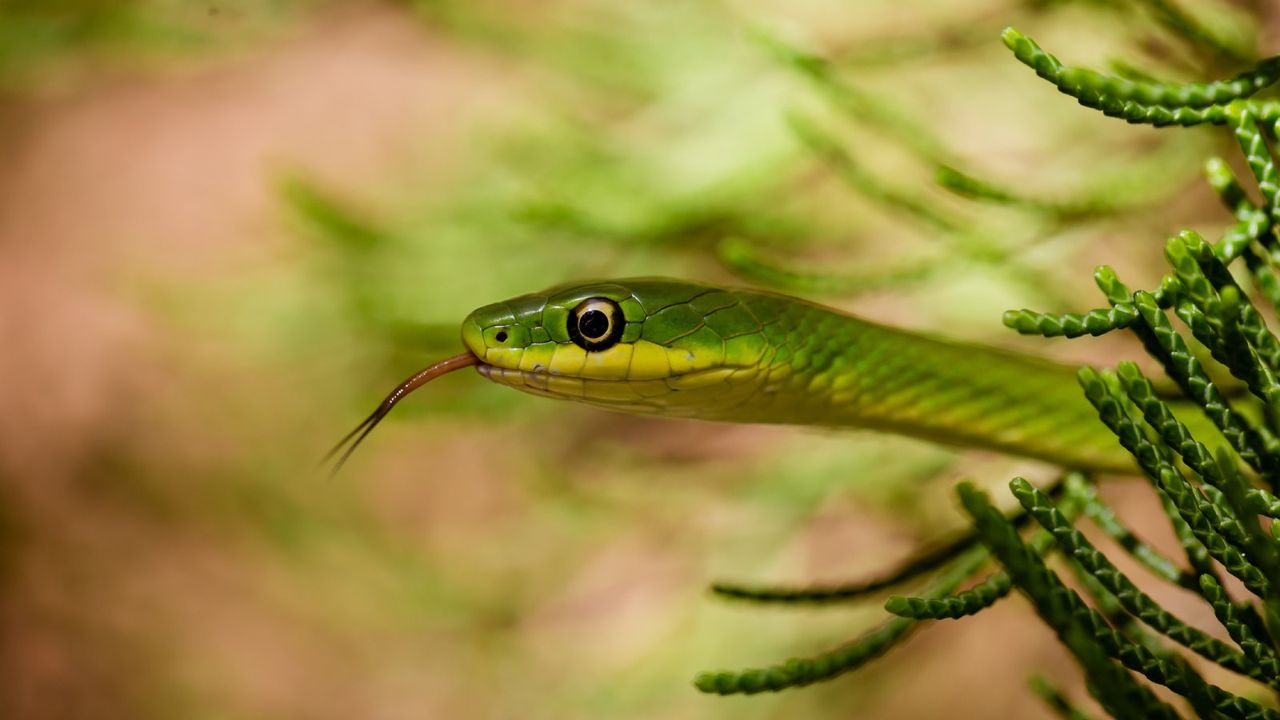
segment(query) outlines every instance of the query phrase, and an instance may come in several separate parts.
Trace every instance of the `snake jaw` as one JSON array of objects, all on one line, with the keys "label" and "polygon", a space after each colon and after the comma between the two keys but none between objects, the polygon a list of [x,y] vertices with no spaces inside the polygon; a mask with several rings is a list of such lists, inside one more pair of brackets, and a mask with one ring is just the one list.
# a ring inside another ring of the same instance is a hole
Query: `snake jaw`
[{"label": "snake jaw", "polygon": [[576,401],[611,410],[644,414],[659,414],[676,417],[703,418],[716,415],[725,409],[744,400],[758,391],[763,375],[752,368],[721,367],[688,371],[657,379],[589,378],[559,374],[553,369],[529,370],[506,368],[482,362],[476,366],[477,372],[490,381],[537,396]]}]

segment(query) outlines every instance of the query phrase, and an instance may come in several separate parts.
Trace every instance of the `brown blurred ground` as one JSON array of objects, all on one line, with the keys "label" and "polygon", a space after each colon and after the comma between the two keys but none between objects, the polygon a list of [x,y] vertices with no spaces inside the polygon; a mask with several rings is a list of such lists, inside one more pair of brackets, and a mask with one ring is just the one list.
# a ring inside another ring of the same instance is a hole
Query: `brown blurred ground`
[{"label": "brown blurred ground", "polygon": [[235,396],[251,415],[270,416],[273,406],[253,401],[253,387],[276,382],[247,368],[226,368],[222,377],[204,374],[217,355],[191,363],[190,338],[137,294],[137,282],[187,283],[224,279],[287,250],[274,176],[298,166],[355,196],[371,177],[382,183],[411,164],[442,164],[471,117],[504,90],[499,70],[423,31],[403,14],[377,5],[336,12],[252,52],[153,73],[96,73],[73,89],[9,104],[3,109],[4,161],[0,165],[0,361],[0,464],[6,544],[3,700],[8,717],[126,717],[167,703],[145,695],[162,686],[147,676],[175,649],[138,646],[165,641],[225,673],[247,716],[336,716],[356,711],[391,717],[368,688],[343,687],[335,648],[317,648],[298,623],[250,597],[254,571],[235,549],[176,518],[140,517],[112,502],[108,465],[118,457],[150,457],[182,484],[183,466],[228,463],[234,440],[203,408],[225,411],[210,397]]}]

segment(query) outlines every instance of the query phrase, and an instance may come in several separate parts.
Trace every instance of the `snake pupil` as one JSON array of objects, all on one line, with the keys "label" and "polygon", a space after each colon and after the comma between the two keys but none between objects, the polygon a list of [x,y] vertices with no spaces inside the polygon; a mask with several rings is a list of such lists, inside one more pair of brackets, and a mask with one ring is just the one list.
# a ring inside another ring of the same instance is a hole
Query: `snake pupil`
[{"label": "snake pupil", "polygon": [[610,323],[606,314],[600,310],[592,309],[582,314],[579,320],[579,327],[580,331],[584,337],[590,340],[598,340],[604,337],[608,332]]},{"label": "snake pupil", "polygon": [[576,306],[568,320],[567,327],[570,340],[586,351],[599,351],[609,348],[620,340],[626,326],[621,310],[615,301],[605,298],[591,298]]}]

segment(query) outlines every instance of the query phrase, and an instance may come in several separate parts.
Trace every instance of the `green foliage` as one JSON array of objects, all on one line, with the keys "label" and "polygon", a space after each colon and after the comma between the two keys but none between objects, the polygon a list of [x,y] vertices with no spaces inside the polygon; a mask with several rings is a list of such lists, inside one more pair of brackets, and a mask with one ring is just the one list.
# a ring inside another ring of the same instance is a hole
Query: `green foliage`
[{"label": "green foliage", "polygon": [[[910,618],[895,618],[854,641],[823,654],[808,658],[793,658],[781,664],[766,668],[705,673],[695,679],[694,683],[701,691],[720,694],[750,694],[802,686],[822,681],[853,670],[888,651],[907,636],[918,624]],[[925,599],[939,599],[950,594],[987,560],[987,554],[979,548],[971,547],[952,562],[930,585],[924,595]]]},{"label": "green foliage", "polygon": [[912,262],[899,267],[879,267],[842,274],[827,272],[822,273],[785,266],[742,237],[732,236],[721,241],[716,248],[716,257],[724,267],[740,277],[762,285],[791,292],[821,295],[854,295],[875,289],[891,287],[905,287],[927,279],[940,271],[941,264]]},{"label": "green foliage", "polygon": [[[938,164],[935,173],[935,180],[942,187],[958,195],[973,200],[1009,206],[1048,215],[1064,221],[1114,213],[1132,206],[1149,201],[1143,197],[1132,197],[1133,192],[1126,193],[1124,188],[1105,185],[1094,192],[1067,199],[1048,199],[1026,196],[1012,189],[981,179],[945,164]],[[1145,183],[1133,183],[1130,188],[1145,188]]]},{"label": "green foliage", "polygon": [[1029,687],[1044,700],[1051,710],[1059,716],[1068,720],[1088,720],[1089,716],[1071,703],[1064,693],[1043,676],[1036,674],[1029,679]]},{"label": "green foliage", "polygon": [[1067,313],[1060,315],[1049,315],[1028,310],[1008,311],[1003,319],[1005,324],[1023,334],[1036,334],[1048,337],[1062,337],[1073,338],[1088,334],[1098,336],[1117,329],[1125,328],[1132,324],[1137,317],[1136,309],[1130,304],[1120,304],[1109,308],[1091,310],[1083,314],[1075,313]]},{"label": "green foliage", "polygon": [[1240,43],[1225,39],[1218,33],[1176,5],[1166,0],[1142,0],[1142,4],[1155,18],[1158,22],[1174,34],[1181,37],[1193,47],[1205,54],[1238,63],[1248,62],[1251,57],[1251,51]]},{"label": "green foliage", "polygon": [[1162,608],[1119,570],[1078,531],[1048,497],[1024,480],[1018,479],[1011,484],[1012,493],[1044,529],[1050,532],[1064,553],[1076,561],[1084,571],[1094,578],[1119,601],[1120,606],[1155,630],[1210,660],[1236,672],[1249,674],[1264,683],[1280,685],[1280,677],[1262,672],[1257,666],[1247,663],[1239,651],[1190,626]]},{"label": "green foliage", "polygon": [[[1124,717],[1176,717],[1176,713],[1107,657],[1119,649],[1120,641],[1116,634],[1103,632],[1103,637],[1112,641],[1113,649],[1104,648],[1090,626],[1106,622],[1086,607],[1077,594],[1068,588],[1020,538],[1015,528],[995,509],[981,492],[966,483],[959,487],[960,498],[983,542],[1006,568],[1014,582],[1032,602],[1041,618],[1050,626],[1081,664],[1096,696],[1105,708]],[[1135,645],[1127,645],[1128,650],[1143,654],[1138,665],[1142,666],[1155,659]]]},{"label": "green foliage", "polygon": [[893,573],[885,577],[861,582],[830,586],[793,588],[751,587],[725,582],[712,584],[711,591],[723,597],[754,602],[785,603],[797,604],[804,603],[823,604],[850,601],[887,589],[895,587],[921,576],[952,561],[956,554],[972,544],[972,539],[967,537],[945,545],[905,563]]},{"label": "green foliage", "polygon": [[48,79],[51,72],[80,71],[106,59],[122,65],[183,56],[195,51],[230,50],[275,31],[296,17],[302,9],[322,5],[314,0],[275,0],[271,2],[228,0],[206,3],[194,3],[171,0],[39,0],[0,0],[0,93],[24,90]]},{"label": "green foliage", "polygon": [[[1016,58],[1082,105],[1134,122],[1162,125],[1228,124],[1266,204],[1257,207],[1225,161],[1214,157],[1206,165],[1207,180],[1236,220],[1215,244],[1188,230],[1169,238],[1164,251],[1170,270],[1154,291],[1131,290],[1109,266],[1098,267],[1094,279],[1110,306],[1081,313],[1042,313],[1024,309],[1005,313],[1004,324],[1022,334],[1074,338],[1125,330],[1133,332],[1182,394],[1176,400],[1161,392],[1134,362],[1121,362],[1114,371],[1081,368],[1078,379],[1086,397],[1152,485],[1186,554],[1186,569],[1135,536],[1099,497],[1089,477],[1069,472],[1058,500],[1019,477],[1010,482],[1012,494],[1041,529],[1029,539],[975,487],[963,483],[958,491],[978,541],[1002,567],[968,589],[955,591],[982,564],[972,552],[956,549],[956,559],[922,595],[890,597],[884,607],[899,617],[862,640],[815,661],[796,661],[771,670],[701,676],[697,687],[710,692],[753,691],[807,684],[856,667],[923,620],[965,617],[982,611],[1016,588],[1078,661],[1094,699],[1114,717],[1179,717],[1179,709],[1159,698],[1138,676],[1172,691],[1200,717],[1276,718],[1275,697],[1261,702],[1262,690],[1280,693],[1280,542],[1274,532],[1280,481],[1280,344],[1264,317],[1280,306],[1276,268],[1280,247],[1272,228],[1280,215],[1280,181],[1270,147],[1280,103],[1252,97],[1280,80],[1280,58],[1269,58],[1225,81],[1171,84],[1069,68],[1012,27],[1003,36]],[[1197,594],[1222,625],[1230,642],[1192,625],[1165,608],[1091,541],[1072,520],[1081,513],[1158,579]],[[1170,30],[1214,59],[1242,62],[1242,51],[1166,2],[1149,2],[1148,9]],[[938,182],[969,199],[1067,214],[1062,206],[1032,201],[943,165]],[[1158,635],[1256,685],[1246,697],[1204,680],[1182,654],[1161,643]],[[831,600],[852,598],[890,585],[877,581],[826,594],[717,588],[720,593],[753,600]],[[1031,686],[1061,717],[1084,717],[1083,712],[1049,682],[1037,676]],[[1047,560],[1056,551],[1093,597],[1096,608],[1065,584]],[[1247,592],[1247,600],[1237,601],[1225,591],[1222,569]],[[1201,360],[1184,334],[1187,330],[1212,359]],[[1242,386],[1238,392],[1214,378],[1229,377]],[[1252,289],[1268,307],[1254,304]]]}]

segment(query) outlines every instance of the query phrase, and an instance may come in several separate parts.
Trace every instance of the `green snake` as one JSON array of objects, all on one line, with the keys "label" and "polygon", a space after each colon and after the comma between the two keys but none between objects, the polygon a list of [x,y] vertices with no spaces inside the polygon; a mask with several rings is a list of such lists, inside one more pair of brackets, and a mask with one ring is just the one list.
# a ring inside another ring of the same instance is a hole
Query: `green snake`
[{"label": "green snake", "polygon": [[984,448],[1086,470],[1130,473],[1134,463],[1077,387],[1074,368],[1030,356],[927,336],[873,323],[824,306],[780,294],[662,278],[638,278],[568,284],[480,307],[465,318],[460,332],[467,352],[422,370],[395,389],[372,414],[330,452],[331,457],[344,448],[338,467],[401,398],[437,376],[470,365],[491,381],[537,395],[578,401],[615,411],[715,421],[851,427],[891,432],[951,445]]}]

